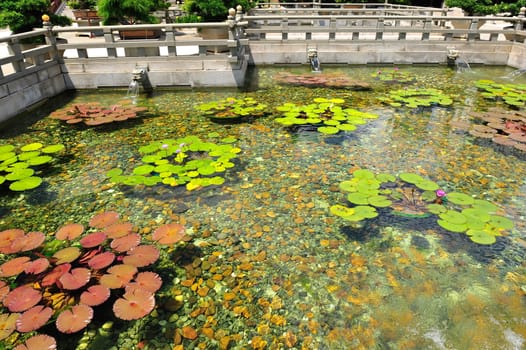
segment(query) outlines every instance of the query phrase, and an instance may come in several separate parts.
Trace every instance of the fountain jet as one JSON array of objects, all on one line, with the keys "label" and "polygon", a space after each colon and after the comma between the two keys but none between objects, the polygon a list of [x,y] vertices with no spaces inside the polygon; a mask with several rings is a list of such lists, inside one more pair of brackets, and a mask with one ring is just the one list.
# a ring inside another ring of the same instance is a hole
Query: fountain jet
[{"label": "fountain jet", "polygon": [[307,53],[308,55],[308,59],[311,67],[311,71],[314,72],[321,72],[320,62],[319,61],[317,49],[313,48],[309,48]]}]

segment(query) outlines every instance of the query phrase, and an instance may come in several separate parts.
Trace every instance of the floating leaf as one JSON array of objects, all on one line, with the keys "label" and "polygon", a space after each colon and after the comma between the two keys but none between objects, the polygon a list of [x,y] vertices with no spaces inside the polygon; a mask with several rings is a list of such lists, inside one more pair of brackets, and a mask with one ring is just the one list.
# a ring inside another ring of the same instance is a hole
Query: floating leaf
[{"label": "floating leaf", "polygon": [[21,257],[14,258],[0,265],[0,277],[8,277],[15,276],[23,272],[30,261],[30,257],[23,256]]},{"label": "floating leaf", "polygon": [[42,296],[39,291],[34,289],[28,285],[22,285],[10,291],[8,295],[4,298],[4,305],[12,312],[22,312],[27,310],[34,306],[41,300]]},{"label": "floating leaf", "polygon": [[89,226],[92,227],[101,229],[113,224],[117,223],[119,219],[119,213],[112,211],[107,211],[95,215],[91,218],[89,222]]},{"label": "floating leaf", "polygon": [[111,292],[109,288],[105,286],[101,285],[94,285],[87,288],[80,296],[80,302],[86,305],[93,306],[97,306],[103,303],[109,299]]},{"label": "floating leaf", "polygon": [[25,145],[21,147],[21,150],[25,152],[38,150],[42,148],[43,146],[43,144],[41,143],[35,142],[37,143],[32,143]]},{"label": "floating leaf", "polygon": [[170,224],[166,224],[159,227],[153,232],[152,237],[153,240],[161,244],[173,244],[178,242],[182,240],[185,236],[185,229],[183,225],[176,223],[172,223]]},{"label": "floating leaf", "polygon": [[92,269],[99,270],[105,268],[112,264],[115,259],[115,255],[111,252],[102,252],[92,257],[88,262],[88,267],[89,265]]},{"label": "floating leaf", "polygon": [[11,191],[23,191],[33,189],[37,187],[42,183],[42,179],[38,177],[32,176],[11,183],[9,187]]},{"label": "floating leaf", "polygon": [[447,200],[455,204],[464,205],[470,205],[475,203],[473,198],[470,196],[463,193],[457,192],[452,192],[447,194]]},{"label": "floating leaf", "polygon": [[490,218],[489,223],[499,229],[512,229],[514,226],[514,222],[509,219],[505,217],[495,215],[491,215]]},{"label": "floating leaf", "polygon": [[110,267],[107,271],[107,273],[100,277],[100,284],[109,288],[114,289],[121,288],[128,284],[137,272],[137,268],[134,266],[125,264],[121,264]]},{"label": "floating leaf", "polygon": [[372,205],[373,206],[381,208],[388,207],[392,204],[392,201],[390,200],[385,196],[378,195],[380,196],[373,196],[368,198],[368,204]]},{"label": "floating leaf", "polygon": [[102,244],[106,239],[107,238],[105,233],[103,232],[95,232],[87,235],[83,237],[79,240],[80,245],[84,248],[91,248],[96,247]]},{"label": "floating leaf", "polygon": [[64,248],[54,253],[52,257],[56,259],[56,264],[58,265],[72,262],[78,258],[81,254],[81,252],[79,248],[73,246],[65,248]]},{"label": "floating leaf", "polygon": [[468,230],[466,233],[473,242],[480,244],[488,245],[492,244],[496,242],[496,237],[493,235],[489,234],[485,231],[481,230]]},{"label": "floating leaf", "polygon": [[22,332],[30,332],[38,329],[46,324],[53,314],[53,310],[49,307],[45,307],[44,305],[37,305],[22,313],[16,322],[17,331]]},{"label": "floating leaf", "polygon": [[125,320],[134,320],[142,318],[151,312],[155,305],[155,299],[153,293],[140,289],[133,289],[124,293],[123,297],[116,300],[113,306],[113,311],[118,318]]},{"label": "floating leaf", "polygon": [[159,257],[159,250],[155,247],[151,245],[143,245],[134,248],[130,251],[127,254],[123,259],[124,264],[132,265],[138,267],[142,267],[147,266],[151,264],[156,261]]},{"label": "floating leaf", "polygon": [[359,192],[355,192],[353,193],[349,193],[347,197],[347,200],[352,203],[354,204],[361,205],[365,205],[369,204],[369,200],[368,202],[369,196],[367,195]]},{"label": "floating leaf", "polygon": [[74,223],[70,223],[72,224],[67,224],[59,228],[55,234],[55,238],[59,240],[72,240],[80,236],[84,231],[84,226],[80,224]]},{"label": "floating leaf", "polygon": [[56,342],[54,338],[50,336],[42,334],[39,334],[27,339],[25,343],[15,347],[14,350],[56,350],[57,346]]},{"label": "floating leaf", "polygon": [[74,333],[83,329],[90,323],[93,317],[93,310],[90,306],[83,304],[79,304],[72,307],[72,308],[61,312],[56,320],[56,326],[59,331],[63,333]]},{"label": "floating leaf", "polygon": [[132,282],[126,286],[126,293],[131,289],[139,288],[150,292],[155,293],[162,285],[162,280],[158,274],[150,271],[147,271],[138,273],[133,282]]},{"label": "floating leaf", "polygon": [[75,268],[68,272],[64,274],[58,279],[57,283],[59,287],[68,290],[76,290],[82,287],[88,283],[91,277],[91,272],[88,268],[78,267],[80,268]]},{"label": "floating leaf", "polygon": [[0,315],[0,340],[2,340],[8,337],[13,333],[16,328],[16,322],[18,318],[21,315],[18,313],[3,313],[1,314]]},{"label": "floating leaf", "polygon": [[401,173],[400,175],[399,173],[399,178],[404,181],[412,184],[416,184],[424,181],[426,180],[419,175],[414,173]]},{"label": "floating leaf", "polygon": [[467,230],[467,226],[464,224],[455,224],[448,221],[442,220],[440,219],[436,221],[440,226],[449,231],[454,232],[463,232]]},{"label": "floating leaf", "polygon": [[142,237],[138,234],[128,234],[128,235],[121,237],[113,239],[113,240],[110,245],[112,249],[113,249],[118,252],[126,252],[136,247],[140,244],[141,238]]}]

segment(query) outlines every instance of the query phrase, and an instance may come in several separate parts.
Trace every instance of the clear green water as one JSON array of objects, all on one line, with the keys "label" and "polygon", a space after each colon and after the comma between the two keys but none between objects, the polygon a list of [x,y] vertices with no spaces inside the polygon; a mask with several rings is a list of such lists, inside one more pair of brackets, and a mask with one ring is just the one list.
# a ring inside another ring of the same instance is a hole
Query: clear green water
[{"label": "clear green water", "polygon": [[[526,204],[526,156],[485,143],[451,127],[453,121],[470,120],[468,113],[495,105],[482,100],[473,83],[480,78],[506,82],[502,77],[513,70],[509,68],[474,67],[471,72],[458,73],[447,67],[400,67],[418,76],[414,87],[436,87],[455,97],[454,107],[419,110],[396,109],[382,105],[375,99],[394,87],[374,80],[370,75],[383,67],[323,67],[325,72],[335,72],[371,83],[373,91],[279,86],[271,78],[280,71],[306,72],[306,67],[261,68],[253,73],[249,90],[162,90],[151,96],[141,95],[136,104],[148,106],[154,114],[139,121],[89,129],[73,127],[45,117],[66,103],[96,101],[112,105],[124,98],[126,91],[89,91],[63,95],[0,131],[0,142],[21,145],[31,142],[65,143],[68,155],[44,179],[45,185],[23,195],[1,191],[0,230],[17,227],[27,231],[38,230],[51,234],[65,222],[86,223],[93,214],[105,210],[115,210],[141,230],[153,230],[162,223],[181,222],[193,230],[193,244],[177,252],[173,261],[161,261],[165,283],[157,298],[158,306],[153,314],[135,322],[116,321],[110,332],[99,332],[100,323],[111,318],[111,314],[97,313],[101,322],[93,322],[84,333],[71,337],[61,346],[71,348],[83,342],[91,349],[109,348],[112,343],[123,349],[171,349],[180,342],[186,348],[218,349],[226,344],[233,349],[520,349],[526,346],[525,264]],[[427,176],[448,191],[459,191],[495,202],[516,225],[512,231],[492,246],[475,245],[462,234],[445,232],[429,221],[384,215],[355,227],[328,212],[329,206],[345,201],[337,186],[355,168],[367,168],[377,172],[415,172]],[[104,173],[117,166],[130,170],[140,157],[137,148],[153,140],[191,135],[205,137],[211,132],[235,136],[242,151],[235,168],[226,174],[226,184],[193,192],[171,187],[121,187],[109,184]],[[316,97],[342,97],[354,108],[377,113],[381,117],[342,137],[328,137],[310,132],[290,133],[270,117],[232,125],[217,124],[196,113],[195,105],[229,96],[251,96],[269,105],[269,110],[285,102],[306,103]],[[177,339],[176,333],[186,325],[198,331],[197,340]],[[175,295],[183,295],[184,302],[178,309],[170,306]],[[210,286],[206,296],[196,292],[196,287]],[[193,279],[193,288],[180,282]],[[514,82],[526,83],[524,75]]]}]

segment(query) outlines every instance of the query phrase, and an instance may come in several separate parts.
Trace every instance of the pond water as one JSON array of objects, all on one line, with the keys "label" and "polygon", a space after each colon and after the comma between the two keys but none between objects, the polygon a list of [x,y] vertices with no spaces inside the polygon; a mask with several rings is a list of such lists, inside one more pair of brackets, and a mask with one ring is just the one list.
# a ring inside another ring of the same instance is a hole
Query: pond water
[{"label": "pond water", "polygon": [[[126,91],[84,91],[62,95],[0,130],[0,144],[24,145],[33,142],[65,144],[66,152],[43,177],[43,185],[26,193],[1,189],[0,231],[15,228],[52,234],[65,223],[74,222],[86,225],[94,214],[109,210],[117,212],[145,236],[164,223],[182,223],[194,239],[162,254],[157,266],[149,268],[163,276],[164,286],[156,293],[157,309],[137,322],[114,319],[111,312],[96,311],[94,323],[70,337],[59,336],[49,325],[41,331],[57,337],[60,349],[195,349],[523,349],[526,345],[526,263],[526,155],[478,138],[454,127],[456,122],[473,120],[469,113],[494,107],[509,110],[503,103],[484,100],[474,83],[482,78],[509,83],[504,77],[514,70],[504,67],[471,67],[471,71],[458,72],[448,67],[399,67],[417,78],[410,88],[437,88],[453,97],[452,107],[396,108],[380,103],[377,98],[404,85],[387,84],[373,78],[373,73],[393,67],[330,67],[322,65],[323,72],[367,82],[373,87],[370,91],[278,85],[273,77],[283,72],[308,73],[307,66],[259,68],[253,72],[247,90],[226,89],[202,90],[159,90],[149,97],[141,93],[134,103],[148,107],[150,113],[142,118],[90,128],[67,124],[47,117],[51,112],[68,104],[98,101],[110,106],[124,99]],[[473,243],[465,234],[445,231],[434,220],[396,216],[386,212],[376,218],[353,223],[330,213],[331,205],[347,203],[338,183],[351,178],[353,171],[361,168],[394,174],[412,172],[436,182],[446,193],[456,191],[493,202],[501,208],[499,214],[513,220],[514,226],[490,246]],[[183,186],[128,186],[112,184],[104,174],[116,166],[130,172],[141,160],[138,148],[152,141],[194,135],[204,138],[234,136],[241,151],[225,175],[225,184],[189,191]],[[274,115],[231,124],[215,123],[195,110],[198,104],[229,97],[250,97],[267,104],[270,111],[287,102],[305,104],[318,97],[343,98],[350,107],[379,115],[355,131],[331,136],[306,130],[291,131],[274,121]],[[514,83],[526,83],[525,75],[515,78]],[[13,335],[6,344],[16,343]],[[8,258],[0,254],[0,263]]]}]

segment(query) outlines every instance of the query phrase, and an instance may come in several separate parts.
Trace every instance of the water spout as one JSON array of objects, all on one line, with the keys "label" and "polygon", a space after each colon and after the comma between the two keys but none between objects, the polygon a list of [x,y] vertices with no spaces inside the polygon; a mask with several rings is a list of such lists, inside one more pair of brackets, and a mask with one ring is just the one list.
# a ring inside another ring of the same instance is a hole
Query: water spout
[{"label": "water spout", "polygon": [[142,67],[136,66],[132,72],[132,76],[131,81],[128,88],[127,97],[131,98],[135,100],[138,96],[140,91],[141,84],[146,91],[151,90],[151,85],[147,75],[148,67]]},{"label": "water spout", "polygon": [[470,66],[468,62],[463,58],[461,57],[457,57],[456,61],[455,59],[455,64],[457,72],[470,72],[472,71]]},{"label": "water spout", "polygon": [[513,80],[520,76],[524,74],[526,74],[526,68],[521,68],[523,69],[518,69],[504,76],[503,78]]},{"label": "water spout", "polygon": [[137,80],[132,80],[129,85],[127,93],[127,97],[132,99],[136,99],[139,94],[140,89],[140,85]]},{"label": "water spout", "polygon": [[317,49],[310,48],[309,50],[308,48],[308,57],[312,72],[321,72],[321,69],[317,51]]}]

